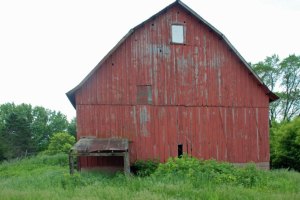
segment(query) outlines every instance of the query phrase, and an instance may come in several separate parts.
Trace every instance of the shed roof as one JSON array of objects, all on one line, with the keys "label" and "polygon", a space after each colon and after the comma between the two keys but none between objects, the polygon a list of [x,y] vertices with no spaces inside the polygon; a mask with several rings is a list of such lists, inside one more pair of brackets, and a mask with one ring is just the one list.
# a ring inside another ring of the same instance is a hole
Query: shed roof
[{"label": "shed roof", "polygon": [[114,53],[117,48],[131,35],[138,29],[151,20],[164,13],[169,9],[177,5],[181,6],[181,7],[208,27],[219,36],[220,36],[229,47],[237,56],[248,70],[249,70],[251,75],[253,75],[258,82],[258,83],[269,97],[269,101],[271,102],[277,100],[279,97],[271,91],[269,89],[261,80],[258,76],[253,70],[249,64],[234,47],[225,36],[224,34],[223,34],[194,11],[181,1],[180,0],[176,0],[176,1],[166,7],[151,17],[140,24],[133,28],[114,46],[108,53],[94,68],[77,86],[68,92],[66,94],[73,106],[76,108],[75,95],[76,91],[82,87],[82,86],[93,74],[106,60],[110,55]]},{"label": "shed roof", "polygon": [[82,138],[77,141],[77,142],[72,148],[71,150],[76,152],[77,153],[86,153],[101,152],[105,151],[116,152],[123,152],[127,151],[129,147],[129,143],[128,139],[118,138],[104,138],[106,139],[100,138]]}]

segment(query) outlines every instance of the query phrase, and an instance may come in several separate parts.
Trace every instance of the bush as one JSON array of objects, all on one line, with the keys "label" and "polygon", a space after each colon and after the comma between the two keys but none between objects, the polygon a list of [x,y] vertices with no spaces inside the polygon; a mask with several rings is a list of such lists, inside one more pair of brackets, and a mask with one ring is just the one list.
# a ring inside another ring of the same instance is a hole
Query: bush
[{"label": "bush", "polygon": [[240,185],[244,187],[253,187],[258,185],[262,179],[261,176],[261,171],[257,170],[255,164],[249,164],[243,168],[234,167],[232,164],[224,162],[218,162],[214,160],[199,160],[195,158],[184,155],[182,158],[171,158],[165,163],[159,165],[153,176],[173,181],[184,180],[188,180],[194,187],[198,187],[201,185],[205,185],[210,183],[217,184],[225,184]]},{"label": "bush", "polygon": [[200,162],[198,159],[189,157],[185,155],[184,155],[180,158],[169,158],[167,162],[163,164],[164,163],[160,163],[155,173],[156,176],[163,176],[170,177],[175,175],[178,176],[185,176],[194,172],[199,171],[200,171]]},{"label": "bush", "polygon": [[132,168],[132,171],[137,175],[141,177],[149,176],[150,175],[154,173],[158,166],[158,162],[156,161],[148,160],[146,161],[140,160],[135,162]]},{"label": "bush", "polygon": [[244,168],[239,169],[236,174],[237,174],[237,179],[238,183],[245,187],[252,187],[257,185],[261,180],[262,179],[260,175],[259,170],[257,170],[255,164],[251,163],[252,164],[249,164]]},{"label": "bush", "polygon": [[273,168],[286,168],[293,169],[299,171],[300,171],[300,116],[292,121],[287,123],[287,122],[281,124],[277,129],[273,130],[274,132],[274,136],[272,148],[272,153],[273,155],[271,157],[272,161],[271,163]]},{"label": "bush", "polygon": [[59,132],[61,133],[56,133],[50,138],[50,142],[47,150],[46,153],[47,154],[53,155],[59,153],[68,153],[75,142],[75,137],[65,132]]}]

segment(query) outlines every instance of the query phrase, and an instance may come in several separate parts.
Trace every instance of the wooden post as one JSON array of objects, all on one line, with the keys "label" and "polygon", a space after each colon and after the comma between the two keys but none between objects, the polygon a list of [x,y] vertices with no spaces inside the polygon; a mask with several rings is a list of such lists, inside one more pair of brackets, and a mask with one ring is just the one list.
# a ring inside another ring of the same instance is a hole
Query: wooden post
[{"label": "wooden post", "polygon": [[124,173],[128,175],[130,174],[130,163],[129,154],[127,150],[125,153],[124,151]]},{"label": "wooden post", "polygon": [[73,175],[74,173],[74,160],[73,155],[70,151],[69,156],[69,160],[70,174]]}]

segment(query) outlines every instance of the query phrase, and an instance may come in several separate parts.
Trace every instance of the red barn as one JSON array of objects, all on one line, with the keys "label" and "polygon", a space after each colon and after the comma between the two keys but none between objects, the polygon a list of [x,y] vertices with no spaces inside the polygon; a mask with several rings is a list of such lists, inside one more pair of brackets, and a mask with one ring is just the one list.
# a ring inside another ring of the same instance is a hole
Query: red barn
[{"label": "red barn", "polygon": [[[170,157],[175,157],[184,153],[202,159],[213,159],[240,164],[253,161],[260,167],[269,168],[269,130],[268,119],[269,103],[279,98],[269,90],[253,71],[249,65],[223,34],[206,21],[181,1],[176,1],[129,31],[83,80],[80,84],[66,94],[77,111],[77,139],[89,136],[97,138],[120,138],[129,140],[129,158],[131,164],[138,160],[156,159],[163,163]],[[112,166],[122,166],[122,158],[116,157],[80,157],[80,168]],[[106,149],[99,149],[95,146],[95,151],[99,152]]]}]

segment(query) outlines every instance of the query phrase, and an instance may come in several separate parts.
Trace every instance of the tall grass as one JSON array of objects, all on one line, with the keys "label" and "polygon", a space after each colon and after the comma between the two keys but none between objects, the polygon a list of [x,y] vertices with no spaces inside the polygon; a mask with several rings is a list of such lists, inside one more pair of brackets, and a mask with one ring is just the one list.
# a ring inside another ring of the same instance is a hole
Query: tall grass
[{"label": "tall grass", "polygon": [[296,172],[292,172],[284,170],[274,171],[261,171],[257,170],[251,165],[243,169],[234,167],[227,163],[218,163],[215,161],[201,161],[191,158],[185,157],[181,159],[171,159],[165,164],[160,164],[153,174],[145,177],[125,176],[123,174],[107,175],[95,172],[85,173],[76,173],[72,176],[69,175],[67,159],[67,155],[43,156],[3,163],[0,166],[0,199],[123,199],[213,199],[300,199],[300,174]]}]

